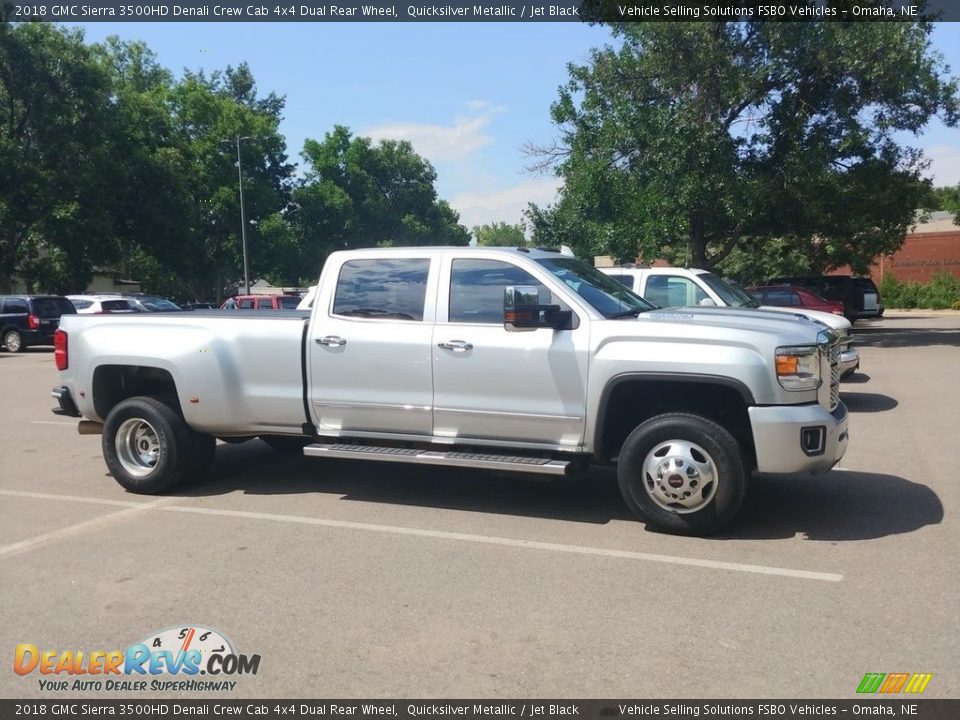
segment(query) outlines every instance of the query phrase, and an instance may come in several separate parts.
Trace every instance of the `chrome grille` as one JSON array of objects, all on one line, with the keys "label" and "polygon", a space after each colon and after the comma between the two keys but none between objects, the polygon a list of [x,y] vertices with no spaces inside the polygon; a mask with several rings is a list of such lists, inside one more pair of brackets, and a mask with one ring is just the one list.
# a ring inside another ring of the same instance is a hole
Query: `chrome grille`
[{"label": "chrome grille", "polygon": [[831,411],[837,407],[839,403],[840,363],[840,348],[838,344],[834,342],[829,348],[830,380],[830,409]]}]

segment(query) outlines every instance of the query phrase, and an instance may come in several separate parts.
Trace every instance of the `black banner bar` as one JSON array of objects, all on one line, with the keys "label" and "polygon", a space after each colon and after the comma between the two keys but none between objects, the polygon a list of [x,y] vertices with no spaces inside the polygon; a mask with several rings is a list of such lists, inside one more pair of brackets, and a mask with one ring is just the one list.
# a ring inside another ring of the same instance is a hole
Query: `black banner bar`
[{"label": "black banner bar", "polygon": [[362,719],[381,718],[448,720],[459,718],[593,718],[605,720],[635,720],[639,718],[774,718],[781,720],[819,720],[825,718],[882,717],[907,718],[914,720],[954,720],[960,716],[960,699],[942,700],[900,696],[881,699],[843,700],[493,700],[396,700],[281,700],[277,699],[223,700],[82,699],[0,700],[0,718],[97,718],[122,716],[140,718],[183,718],[187,717],[259,719],[352,718]]},{"label": "black banner bar", "polygon": [[888,21],[913,21],[923,17],[943,21],[960,21],[960,3],[950,0],[700,0],[477,0],[472,2],[461,0],[383,0],[330,2],[313,0],[274,0],[258,2],[243,0],[159,2],[123,0],[54,1],[50,0],[0,0],[0,18],[9,21],[116,22],[522,22],[581,22],[601,19],[609,22],[712,21],[717,20],[791,22],[826,20],[861,22]]}]

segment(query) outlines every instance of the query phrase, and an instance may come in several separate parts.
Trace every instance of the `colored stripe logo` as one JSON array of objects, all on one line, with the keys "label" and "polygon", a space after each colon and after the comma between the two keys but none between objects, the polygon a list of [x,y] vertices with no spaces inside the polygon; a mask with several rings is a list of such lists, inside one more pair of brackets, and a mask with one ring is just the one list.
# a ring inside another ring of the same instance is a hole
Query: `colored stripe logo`
[{"label": "colored stripe logo", "polygon": [[860,694],[889,693],[923,693],[933,676],[933,673],[866,673],[857,688],[856,693]]}]

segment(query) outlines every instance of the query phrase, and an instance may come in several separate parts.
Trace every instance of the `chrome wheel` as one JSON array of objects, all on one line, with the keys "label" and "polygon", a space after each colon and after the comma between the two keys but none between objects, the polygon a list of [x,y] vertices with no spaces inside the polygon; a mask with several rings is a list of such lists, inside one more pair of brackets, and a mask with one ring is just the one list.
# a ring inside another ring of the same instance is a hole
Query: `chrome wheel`
[{"label": "chrome wheel", "polygon": [[115,447],[118,461],[126,472],[135,477],[144,477],[150,474],[156,467],[160,459],[162,451],[158,433],[152,425],[141,418],[130,418],[122,422],[115,435]]},{"label": "chrome wheel", "polygon": [[685,440],[670,440],[657,444],[645,457],[642,467],[644,488],[651,499],[660,507],[670,512],[683,514],[697,511],[709,504],[716,494],[719,479],[716,464],[709,454],[699,445]]},{"label": "chrome wheel", "polygon": [[22,339],[19,333],[15,331],[9,331],[4,337],[4,344],[9,352],[16,353],[22,349]]}]

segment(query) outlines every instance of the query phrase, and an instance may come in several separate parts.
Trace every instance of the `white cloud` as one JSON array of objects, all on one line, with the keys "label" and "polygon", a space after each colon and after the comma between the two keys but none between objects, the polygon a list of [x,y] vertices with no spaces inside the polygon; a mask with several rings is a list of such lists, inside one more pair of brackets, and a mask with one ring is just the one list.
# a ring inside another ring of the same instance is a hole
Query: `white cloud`
[{"label": "white cloud", "polygon": [[927,174],[932,177],[935,186],[952,186],[960,183],[960,146],[943,144],[928,147],[924,149],[924,153],[931,163]]},{"label": "white cloud", "polygon": [[514,224],[521,221],[522,213],[531,201],[542,206],[554,202],[561,182],[557,177],[533,179],[508,188],[503,188],[487,192],[471,192],[458,195],[450,199],[451,206],[460,213],[460,223],[469,228],[483,224],[502,221]]},{"label": "white cloud", "polygon": [[465,103],[467,112],[463,115],[456,117],[452,125],[428,124],[408,122],[388,123],[363,130],[360,134],[376,140],[408,140],[418,154],[422,155],[435,164],[439,162],[463,160],[485,146],[495,141],[485,130],[495,115],[501,112],[505,109],[482,100],[473,100]]}]

